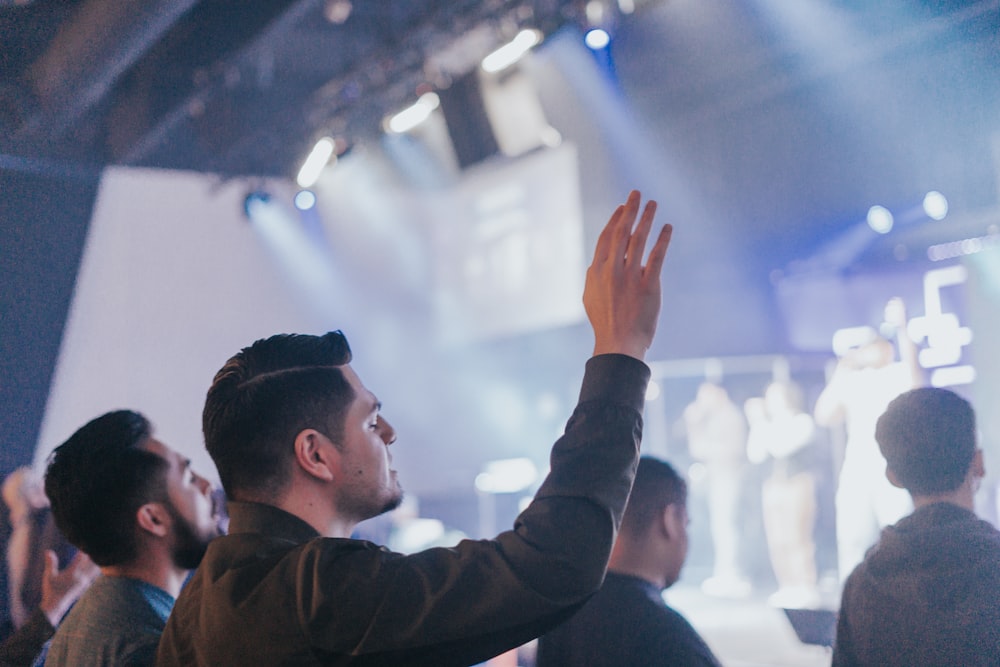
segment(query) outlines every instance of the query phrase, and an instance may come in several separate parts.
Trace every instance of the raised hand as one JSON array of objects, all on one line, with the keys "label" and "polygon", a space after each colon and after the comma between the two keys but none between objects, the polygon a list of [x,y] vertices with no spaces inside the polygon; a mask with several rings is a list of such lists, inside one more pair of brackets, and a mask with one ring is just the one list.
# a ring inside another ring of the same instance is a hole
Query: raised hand
[{"label": "raised hand", "polygon": [[54,551],[48,549],[45,553],[46,559],[42,583],[42,594],[39,606],[53,627],[57,626],[62,617],[99,574],[99,568],[84,552],[78,552],[62,571],[58,570],[58,558]]},{"label": "raised hand", "polygon": [[886,322],[894,327],[898,331],[904,330],[907,324],[907,314],[904,301],[899,297],[894,297],[887,302],[884,313],[884,318]]},{"label": "raised hand", "polygon": [[661,304],[660,274],[672,233],[672,225],[662,226],[645,266],[642,262],[656,209],[656,203],[650,199],[636,225],[641,197],[639,191],[632,191],[625,203],[616,209],[598,239],[593,260],[587,272],[583,301],[595,335],[594,354],[621,353],[642,360],[654,337]]}]

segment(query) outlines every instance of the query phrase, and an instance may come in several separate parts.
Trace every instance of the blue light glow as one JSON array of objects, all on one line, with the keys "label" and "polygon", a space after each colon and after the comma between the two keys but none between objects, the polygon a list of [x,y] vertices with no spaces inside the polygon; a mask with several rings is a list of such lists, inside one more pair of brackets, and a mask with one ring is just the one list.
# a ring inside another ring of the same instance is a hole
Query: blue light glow
[{"label": "blue light glow", "polygon": [[871,229],[880,234],[886,234],[893,228],[894,220],[892,213],[884,207],[879,205],[875,205],[870,208],[867,215],[867,222]]},{"label": "blue light glow", "polygon": [[312,209],[315,205],[317,200],[315,194],[309,190],[301,190],[294,196],[294,204],[297,209],[301,211],[306,211]]},{"label": "blue light glow", "polygon": [[593,50],[598,50],[606,48],[610,42],[610,35],[604,30],[599,28],[595,28],[588,31],[585,36],[584,40],[587,47]]}]

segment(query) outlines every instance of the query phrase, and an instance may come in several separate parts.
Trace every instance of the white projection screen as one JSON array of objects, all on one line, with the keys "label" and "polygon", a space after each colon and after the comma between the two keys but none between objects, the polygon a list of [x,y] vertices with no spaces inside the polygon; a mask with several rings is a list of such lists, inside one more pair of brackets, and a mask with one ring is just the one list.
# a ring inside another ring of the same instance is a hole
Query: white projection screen
[{"label": "white projection screen", "polygon": [[42,466],[49,452],[85,422],[111,409],[128,408],[147,413],[162,440],[190,457],[197,470],[212,478],[215,470],[204,450],[200,422],[204,396],[213,376],[227,358],[254,339],[282,331],[313,331],[317,324],[290,298],[274,267],[242,212],[247,185],[239,183],[220,184],[215,178],[193,173],[118,168],[105,171],[97,198],[36,451],[36,466]]}]

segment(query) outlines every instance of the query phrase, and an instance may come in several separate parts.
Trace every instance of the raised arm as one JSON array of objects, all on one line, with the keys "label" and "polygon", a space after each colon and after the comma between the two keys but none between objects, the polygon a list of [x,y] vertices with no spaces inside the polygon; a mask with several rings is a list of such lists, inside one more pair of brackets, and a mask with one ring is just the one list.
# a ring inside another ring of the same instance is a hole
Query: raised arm
[{"label": "raised arm", "polygon": [[587,272],[583,301],[595,335],[594,354],[619,353],[643,360],[654,336],[661,304],[660,274],[672,233],[672,225],[662,226],[644,266],[643,259],[656,210],[656,201],[648,200],[636,225],[641,197],[639,191],[632,191],[625,203],[616,209],[598,239],[593,260]]},{"label": "raised arm", "polygon": [[836,368],[818,398],[814,407],[813,416],[817,425],[825,427],[831,427],[842,421],[845,416],[845,387],[848,375],[854,371],[853,366],[848,358],[844,357],[838,360]]},{"label": "raised arm", "polygon": [[[383,559],[377,590],[364,580],[334,572],[324,584],[312,588],[333,600],[364,599],[371,605],[370,619],[349,652],[362,655],[377,645],[388,663],[387,645],[402,652],[423,646],[420,664],[447,665],[475,664],[523,643],[553,627],[600,588],[632,483],[640,449],[644,395],[650,372],[642,360],[652,341],[660,308],[659,276],[670,237],[670,227],[660,233],[644,266],[642,261],[656,206],[649,204],[639,216],[640,196],[636,191],[616,210],[600,236],[586,282],[584,301],[595,335],[595,354],[586,364],[578,404],[550,455],[550,471],[531,503],[517,518],[514,527],[491,540],[463,541],[451,549],[431,549],[394,560]],[[339,647],[322,643],[338,637],[324,630],[314,636],[321,649],[335,652]],[[298,571],[312,571],[312,564],[296,566]],[[400,619],[420,619],[401,628]],[[435,637],[429,638],[425,628],[435,628]],[[455,601],[461,601],[461,612],[456,614]]]},{"label": "raised arm", "polygon": [[887,304],[885,310],[885,320],[893,326],[900,360],[905,366],[908,372],[910,385],[910,389],[926,385],[923,369],[920,366],[917,347],[909,335],[907,329],[908,318],[904,301],[899,297],[893,297]]},{"label": "raised arm", "polygon": [[46,562],[43,576],[40,608],[54,628],[68,610],[85,591],[99,574],[99,568],[84,552],[78,552],[63,570],[59,570],[57,555],[51,550],[47,550],[45,554]]},{"label": "raised arm", "polygon": [[0,644],[0,666],[27,665],[38,661],[45,643],[51,638],[59,622],[68,609],[79,597],[99,573],[99,569],[86,554],[79,552],[63,570],[58,570],[58,558],[53,550],[46,550],[45,555],[46,560],[42,583],[42,595],[40,605],[28,618],[27,622]]}]

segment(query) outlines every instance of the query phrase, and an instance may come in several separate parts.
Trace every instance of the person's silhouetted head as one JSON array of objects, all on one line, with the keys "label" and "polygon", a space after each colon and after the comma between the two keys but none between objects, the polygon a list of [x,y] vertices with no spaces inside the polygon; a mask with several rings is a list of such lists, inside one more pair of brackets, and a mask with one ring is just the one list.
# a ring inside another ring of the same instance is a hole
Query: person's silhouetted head
[{"label": "person's silhouetted head", "polygon": [[934,495],[953,491],[963,484],[977,450],[975,416],[971,404],[948,389],[925,387],[909,391],[894,399],[877,422],[876,437],[880,449],[887,462],[887,469],[895,479],[895,483],[916,495]]},{"label": "person's silhouetted head", "polygon": [[669,463],[652,457],[642,457],[639,462],[633,487],[623,516],[616,556],[623,562],[628,562],[647,572],[664,586],[670,586],[678,579],[687,555],[688,544],[687,531],[687,483]]}]

